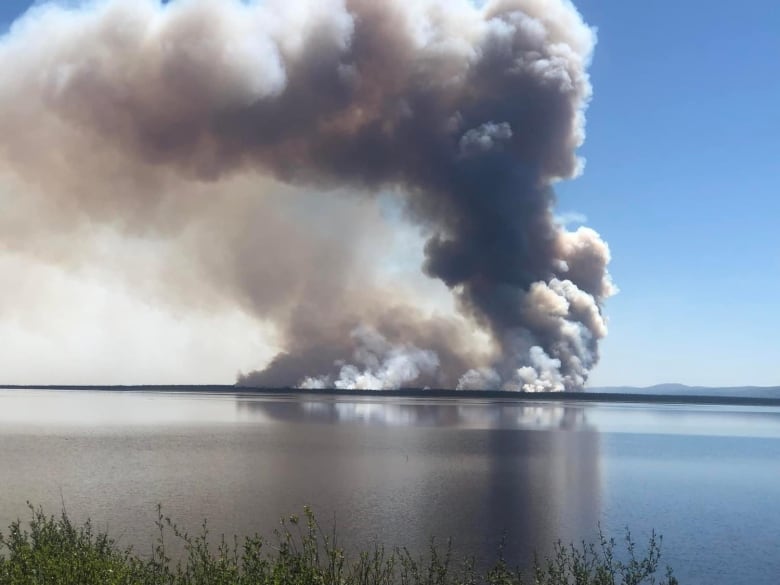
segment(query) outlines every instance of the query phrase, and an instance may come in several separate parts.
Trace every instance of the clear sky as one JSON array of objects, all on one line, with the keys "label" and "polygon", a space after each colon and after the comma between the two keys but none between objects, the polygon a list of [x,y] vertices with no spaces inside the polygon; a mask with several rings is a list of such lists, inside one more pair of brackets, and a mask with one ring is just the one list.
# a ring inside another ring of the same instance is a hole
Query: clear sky
[{"label": "clear sky", "polygon": [[708,385],[748,384],[780,385],[780,317],[775,306],[780,295],[780,129],[780,33],[780,13],[775,2],[764,0],[736,3],[697,0],[637,2],[582,0],[577,5],[588,23],[598,28],[599,41],[591,71],[595,95],[588,115],[588,136],[582,151],[588,162],[584,175],[563,188],[562,204],[581,211],[610,244],[613,255],[612,273],[622,292],[609,301],[610,335],[603,346],[603,360],[592,379],[593,384],[648,384],[665,380]]},{"label": "clear sky", "polygon": [[[598,29],[598,43],[591,71],[595,95],[587,115],[587,140],[581,152],[588,162],[583,176],[560,187],[560,211],[582,213],[610,244],[613,257],[611,272],[621,292],[607,303],[611,334],[602,346],[602,361],[592,377],[592,385],[646,385],[670,381],[706,385],[780,385],[780,314],[775,307],[780,296],[780,136],[780,13],[774,0],[754,0],[738,3],[699,0],[627,2],[623,0],[581,0],[575,2],[587,22]],[[8,23],[30,3],[22,0],[6,0],[0,3],[0,22]]]}]

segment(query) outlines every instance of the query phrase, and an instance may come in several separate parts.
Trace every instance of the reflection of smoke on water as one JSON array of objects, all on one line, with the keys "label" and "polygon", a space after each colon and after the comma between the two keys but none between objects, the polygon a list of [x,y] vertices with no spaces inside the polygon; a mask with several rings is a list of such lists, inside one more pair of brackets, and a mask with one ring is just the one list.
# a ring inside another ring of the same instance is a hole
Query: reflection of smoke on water
[{"label": "reflection of smoke on water", "polygon": [[476,401],[431,402],[426,400],[401,402],[386,399],[338,398],[317,398],[306,396],[296,400],[255,398],[240,398],[238,404],[239,413],[251,421],[258,418],[301,423],[354,423],[392,427],[415,426],[455,427],[467,429],[512,429],[583,430],[587,428],[584,409],[559,403],[539,404],[523,404]]},{"label": "reflection of smoke on water", "polygon": [[[309,486],[287,485],[287,489],[316,494],[304,502],[337,518],[359,546],[376,537],[390,545],[409,545],[411,550],[425,550],[428,537],[453,538],[455,550],[487,560],[494,558],[502,535],[506,536],[506,555],[511,561],[526,564],[532,557],[532,550],[545,554],[555,540],[593,539],[599,515],[600,483],[598,434],[587,424],[584,407],[555,404],[524,404],[480,401],[453,401],[310,398],[239,400],[238,407],[246,421],[262,420],[271,434],[277,428],[306,452],[304,464],[317,473],[294,472],[296,482],[312,482]],[[296,449],[276,459],[284,471],[296,467]]]}]

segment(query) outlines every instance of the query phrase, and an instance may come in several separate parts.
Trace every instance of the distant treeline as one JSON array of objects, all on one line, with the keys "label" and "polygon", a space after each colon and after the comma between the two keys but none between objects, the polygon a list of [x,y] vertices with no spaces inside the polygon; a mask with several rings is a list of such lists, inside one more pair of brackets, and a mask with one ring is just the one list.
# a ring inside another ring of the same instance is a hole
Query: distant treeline
[{"label": "distant treeline", "polygon": [[736,387],[732,396],[724,392],[732,389],[712,388],[713,394],[706,394],[706,388],[691,388],[697,393],[649,393],[647,389],[631,389],[635,392],[621,392],[617,389],[605,389],[598,391],[564,392],[518,392],[514,391],[429,389],[409,388],[393,390],[340,390],[336,389],[304,390],[293,388],[267,388],[230,385],[0,385],[0,389],[11,390],[103,391],[122,392],[152,392],[267,395],[272,396],[313,396],[346,398],[353,397],[383,397],[421,399],[486,399],[502,402],[550,402],[672,404],[752,406],[780,407],[780,389],[766,388],[763,396],[744,394],[740,396]]}]

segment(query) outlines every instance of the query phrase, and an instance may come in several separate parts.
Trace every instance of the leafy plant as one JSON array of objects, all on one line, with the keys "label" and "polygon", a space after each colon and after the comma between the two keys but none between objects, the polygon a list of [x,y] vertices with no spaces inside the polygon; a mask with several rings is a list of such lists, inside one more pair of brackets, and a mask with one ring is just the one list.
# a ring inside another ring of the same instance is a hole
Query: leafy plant
[{"label": "leafy plant", "polygon": [[[600,533],[599,545],[583,543],[579,546],[556,544],[551,557],[536,561],[528,575],[508,565],[500,548],[496,565],[484,572],[476,571],[474,558],[457,563],[453,558],[451,541],[441,549],[432,539],[427,555],[418,557],[405,548],[386,549],[379,543],[350,557],[338,544],[336,533],[323,531],[310,508],[304,508],[303,517],[291,516],[280,521],[271,539],[256,535],[240,540],[236,537],[210,542],[207,522],[202,524],[199,534],[192,536],[178,527],[158,506],[157,537],[150,557],[141,557],[129,549],[121,550],[106,533],[95,531],[90,521],[75,527],[65,512],[58,517],[44,515],[43,510],[29,505],[31,516],[27,528],[19,521],[12,523],[6,534],[0,533],[0,585],[351,585],[678,585],[670,570],[658,580],[662,538],[651,534],[645,553],[638,555],[635,542],[626,531],[626,553],[621,561],[615,555],[616,542]],[[171,536],[183,553],[171,555]]]}]

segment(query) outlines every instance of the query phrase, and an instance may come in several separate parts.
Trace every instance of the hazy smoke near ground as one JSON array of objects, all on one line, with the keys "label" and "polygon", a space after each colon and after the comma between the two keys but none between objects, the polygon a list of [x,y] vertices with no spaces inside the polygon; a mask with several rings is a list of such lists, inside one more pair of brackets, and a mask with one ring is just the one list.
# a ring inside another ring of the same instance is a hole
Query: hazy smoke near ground
[{"label": "hazy smoke near ground", "polygon": [[[225,304],[239,306],[273,328],[281,352],[264,369],[241,377],[240,384],[355,387],[442,386],[546,390],[579,389],[598,360],[598,342],[606,333],[601,303],[614,292],[606,269],[610,251],[594,230],[568,231],[555,221],[553,182],[576,176],[581,166],[575,151],[584,138],[584,110],[591,93],[586,71],[595,37],[566,0],[496,0],[478,8],[466,0],[267,0],[249,3],[236,0],[108,0],[73,9],[45,3],[31,10],[0,42],[0,197],[8,210],[1,224],[4,249],[67,265],[102,264],[140,291],[173,304],[207,311]],[[425,235],[423,273],[446,284],[457,303],[457,316],[419,310],[415,293],[382,281],[383,243],[394,231],[377,210],[379,193],[391,193],[402,206],[405,219]],[[151,267],[134,262],[127,244],[152,246]],[[118,241],[108,254],[99,246],[105,231]]]},{"label": "hazy smoke near ground", "polygon": [[338,389],[389,389],[398,388],[416,381],[423,375],[430,376],[435,374],[439,367],[438,355],[430,350],[422,350],[412,345],[392,345],[379,332],[359,326],[352,334],[358,346],[354,358],[359,366],[343,363],[336,381],[327,376],[305,378],[300,387],[306,389],[319,389],[333,386]]}]

